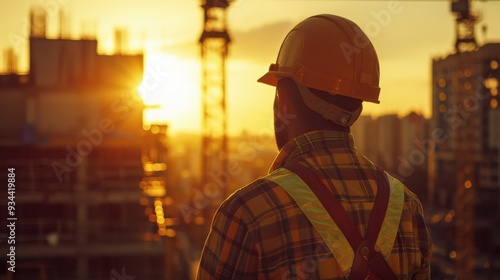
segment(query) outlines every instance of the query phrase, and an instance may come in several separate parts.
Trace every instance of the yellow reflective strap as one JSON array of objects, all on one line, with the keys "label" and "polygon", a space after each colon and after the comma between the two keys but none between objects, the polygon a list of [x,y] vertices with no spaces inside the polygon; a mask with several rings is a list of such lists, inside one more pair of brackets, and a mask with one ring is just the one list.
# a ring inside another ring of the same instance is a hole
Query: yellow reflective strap
[{"label": "yellow reflective strap", "polygon": [[[351,268],[354,258],[354,252],[347,240],[341,231],[312,191],[301,178],[294,173],[284,168],[280,168],[263,178],[274,182],[284,189],[294,200],[298,205],[325,242],[335,258],[346,278],[350,275]],[[378,238],[375,245],[375,249],[383,255],[387,261],[391,253],[398,230],[404,202],[404,185],[397,179],[386,173],[390,189],[389,201],[386,214],[384,218]]]},{"label": "yellow reflective strap", "polygon": [[398,230],[404,202],[404,185],[400,181],[395,178],[391,176],[386,172],[388,178],[388,182],[390,187],[390,193],[388,205],[386,213],[375,245],[375,249],[381,253],[387,261],[391,253]]},{"label": "yellow reflective strap", "polygon": [[321,203],[303,180],[294,173],[284,168],[279,168],[264,178],[277,184],[285,190],[294,200],[298,205],[325,242],[335,258],[346,278],[348,278],[354,258],[354,252],[349,243],[343,234]]}]

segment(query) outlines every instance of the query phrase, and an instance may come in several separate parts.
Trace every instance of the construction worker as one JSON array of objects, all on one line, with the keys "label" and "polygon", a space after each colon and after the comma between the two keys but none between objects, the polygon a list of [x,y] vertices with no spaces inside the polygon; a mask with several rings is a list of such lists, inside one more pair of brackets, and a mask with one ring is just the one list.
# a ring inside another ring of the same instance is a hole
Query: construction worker
[{"label": "construction worker", "polygon": [[417,197],[401,183],[356,151],[349,128],[361,113],[363,101],[379,103],[379,63],[374,47],[368,38],[356,24],[345,18],[333,15],[315,15],[297,24],[284,39],[276,61],[259,81],[277,87],[274,104],[276,141],[280,151],[272,165],[270,174],[253,182],[237,191],[224,201],[216,213],[202,253],[197,275],[197,279],[430,279],[431,240],[424,219],[422,206]]}]

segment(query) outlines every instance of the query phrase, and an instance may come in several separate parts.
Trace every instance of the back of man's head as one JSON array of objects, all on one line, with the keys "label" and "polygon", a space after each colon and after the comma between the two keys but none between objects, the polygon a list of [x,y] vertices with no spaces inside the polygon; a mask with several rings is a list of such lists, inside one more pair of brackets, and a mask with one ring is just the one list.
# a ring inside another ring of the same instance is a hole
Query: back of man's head
[{"label": "back of man's head", "polygon": [[[296,114],[296,118],[300,119],[307,127],[308,125],[310,131],[315,130],[320,130],[325,129],[330,130],[349,131],[349,126],[340,125],[336,122],[332,122],[331,120],[326,118],[319,112],[311,108],[306,104],[298,86],[294,80],[290,78],[282,78],[278,81],[277,90],[279,91],[280,99],[286,98],[291,107],[293,107],[293,113]],[[337,106],[340,110],[351,114],[351,112],[361,112],[362,108],[362,100],[340,95],[333,95],[327,92],[312,88],[308,88],[308,92],[304,94],[311,94],[331,106]],[[343,122],[339,120],[338,122]]]},{"label": "back of man's head", "polygon": [[379,103],[378,98],[380,90],[379,85],[379,65],[377,55],[373,46],[368,38],[355,23],[345,18],[333,15],[317,15],[308,18],[301,22],[290,31],[284,40],[280,49],[276,63],[271,64],[270,69],[259,81],[274,86],[278,86],[278,81],[284,78],[288,78],[296,85],[298,94],[303,102],[307,107],[335,124],[346,127],[351,126],[358,117],[361,111],[361,101]]}]

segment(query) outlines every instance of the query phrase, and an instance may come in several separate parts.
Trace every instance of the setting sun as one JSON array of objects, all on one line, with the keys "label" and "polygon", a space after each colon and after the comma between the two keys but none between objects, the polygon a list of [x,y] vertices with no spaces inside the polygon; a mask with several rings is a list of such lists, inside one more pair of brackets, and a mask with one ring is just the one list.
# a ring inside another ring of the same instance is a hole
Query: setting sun
[{"label": "setting sun", "polygon": [[143,100],[146,107],[144,114],[144,121],[146,125],[158,123],[168,123],[173,131],[177,131],[180,129],[190,128],[195,131],[199,131],[200,123],[200,85],[199,62],[195,59],[191,59],[181,58],[172,54],[167,54],[160,52],[148,52],[145,63],[145,68],[143,81],[139,87],[139,93]]}]

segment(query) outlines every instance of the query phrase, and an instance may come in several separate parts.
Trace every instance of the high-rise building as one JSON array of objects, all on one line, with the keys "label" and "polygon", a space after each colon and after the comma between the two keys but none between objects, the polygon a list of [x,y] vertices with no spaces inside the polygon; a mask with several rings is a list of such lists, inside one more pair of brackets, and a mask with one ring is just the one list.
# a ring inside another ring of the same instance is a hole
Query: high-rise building
[{"label": "high-rise building", "polygon": [[[453,53],[443,58],[435,58],[432,63],[432,115],[430,135],[435,148],[429,163],[429,196],[434,205],[450,211],[444,221],[456,228],[451,234],[456,234],[456,239],[446,237],[448,243],[439,245],[449,251],[449,256],[459,258],[464,256],[456,246],[469,242],[475,249],[465,253],[474,255],[474,266],[490,272],[495,267],[494,263],[499,261],[497,252],[500,248],[500,240],[498,233],[500,229],[500,159],[499,146],[500,114],[498,92],[500,73],[500,43],[488,43],[474,51]],[[470,232],[473,240],[462,240],[460,233]]]},{"label": "high-rise building", "polygon": [[413,112],[401,118],[394,114],[384,115],[374,119],[370,116],[361,116],[351,128],[351,132],[354,138],[354,143],[359,153],[365,156],[405,183],[424,202],[427,190],[426,186],[428,150],[428,138],[427,134],[428,126],[428,121],[423,115]]},{"label": "high-rise building", "polygon": [[354,144],[357,151],[376,163],[378,163],[378,157],[379,155],[377,138],[372,136],[377,134],[377,121],[369,115],[361,115],[358,119],[353,125],[350,130],[353,136],[354,140]]},{"label": "high-rise building", "polygon": [[[7,274],[7,279],[110,279],[165,279],[167,243],[161,236],[158,226],[168,219],[166,212],[160,219],[156,206],[162,202],[165,206],[164,193],[158,193],[159,180],[146,180],[144,163],[151,167],[153,171],[162,171],[166,165],[145,162],[145,156],[153,157],[144,151],[145,141],[142,119],[142,103],[136,91],[143,77],[143,55],[98,55],[96,40],[49,39],[42,37],[30,37],[30,72],[25,75],[11,73],[0,76],[0,162],[2,182],[7,182],[7,169],[12,168],[15,175],[14,209],[11,215],[15,219],[15,274]],[[2,209],[7,209],[7,200],[1,199]],[[164,155],[158,155],[155,160],[165,161]],[[163,128],[154,126],[157,132]]]}]

